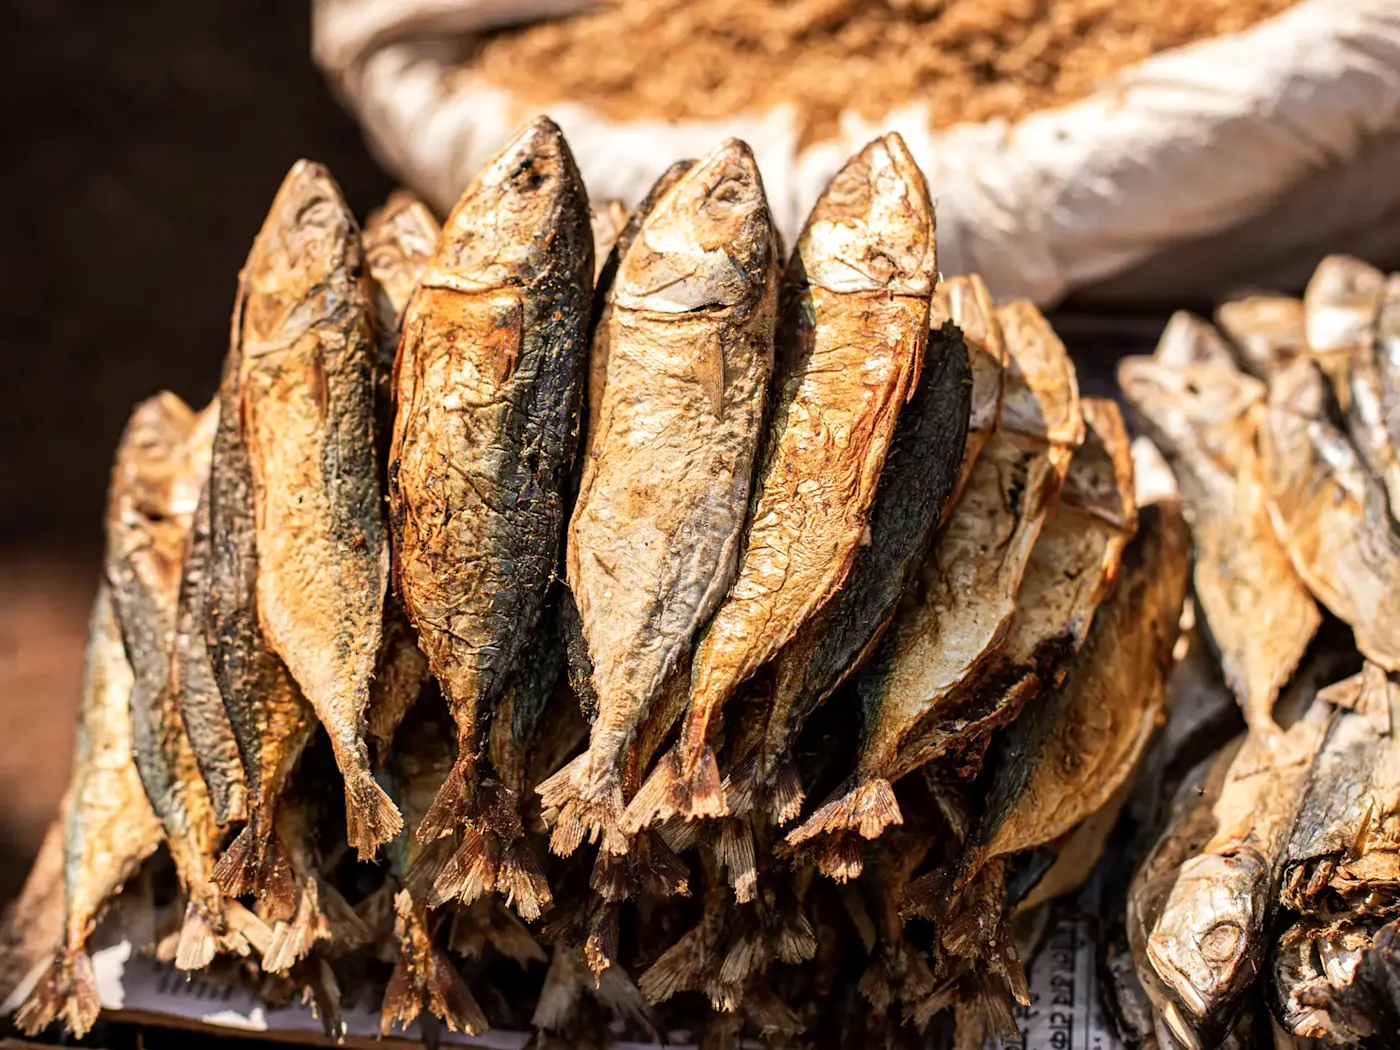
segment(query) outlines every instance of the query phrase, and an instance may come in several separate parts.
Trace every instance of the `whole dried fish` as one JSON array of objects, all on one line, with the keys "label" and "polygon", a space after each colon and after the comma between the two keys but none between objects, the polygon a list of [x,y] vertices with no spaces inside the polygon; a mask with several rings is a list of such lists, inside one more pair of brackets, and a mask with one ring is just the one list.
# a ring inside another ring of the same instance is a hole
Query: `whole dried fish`
[{"label": "whole dried fish", "polygon": [[962,690],[1000,646],[1010,629],[1018,589],[1032,549],[1053,508],[1074,450],[1083,439],[1084,427],[1074,370],[1064,347],[1034,306],[1023,301],[1000,307],[996,313],[1010,352],[1002,425],[984,447],[958,505],[927,560],[915,599],[902,611],[857,682],[864,713],[861,748],[854,776],[786,839],[796,846],[822,835],[836,835],[828,854],[839,852],[839,839],[851,830],[868,839],[902,819],[890,783],[958,743],[958,731],[945,716],[956,708]]},{"label": "whole dried fish", "polygon": [[1355,631],[1357,648],[1369,659],[1389,670],[1400,670],[1400,539],[1392,528],[1383,491],[1349,441],[1327,419],[1327,389],[1316,363],[1300,359],[1279,375],[1271,386],[1265,422],[1258,436],[1270,516],[1299,576],[1318,599]]},{"label": "whole dried fish", "polygon": [[[804,796],[791,756],[792,743],[808,717],[864,660],[887,628],[900,596],[908,589],[945,513],[962,465],[972,394],[969,354],[960,331],[950,323],[932,333],[925,353],[922,376],[896,427],[869,516],[869,541],[858,548],[846,583],[776,656],[773,693],[766,714],[767,725],[751,767],[774,823],[788,822],[799,813]],[[734,772],[725,792],[732,812],[733,797],[749,774],[746,769]]]},{"label": "whole dried fish", "polygon": [[15,1019],[19,1027],[33,1036],[62,1015],[70,1033],[79,1038],[93,1026],[100,1008],[97,985],[86,945],[106,905],[160,842],[162,829],[146,798],[132,755],[129,697],[135,680],[123,648],[109,590],[105,583],[99,587],[90,622],[73,775],[65,821],[66,831],[63,871],[65,890],[62,940],[51,963]]},{"label": "whole dried fish", "polygon": [[208,475],[214,413],[208,411],[198,426],[190,409],[172,394],[161,394],[136,407],[118,447],[109,496],[106,577],[134,681],[130,697],[134,761],[150,803],[159,820],[188,904],[175,955],[176,968],[191,970],[206,967],[220,946],[246,955],[250,947],[248,935],[265,949],[268,933],[238,902],[226,902],[210,877],[222,845],[222,833],[185,729],[171,679],[182,558],[203,484]]},{"label": "whole dried fish", "polygon": [[1287,845],[1280,900],[1296,911],[1335,914],[1346,911],[1375,914],[1392,910],[1400,901],[1400,732],[1400,690],[1377,665],[1369,664],[1358,675],[1323,692],[1321,697],[1342,707],[1333,720],[1320,752],[1311,767]]},{"label": "whole dried fish", "polygon": [[287,175],[249,254],[239,304],[239,403],[233,408],[247,442],[256,517],[258,614],[265,634],[327,729],[345,785],[348,841],[365,859],[398,833],[402,819],[372,777],[365,740],[365,711],[381,640],[388,569],[388,550],[375,448],[372,301],[357,226],[328,171],[318,165],[299,161]]},{"label": "whole dried fish", "polygon": [[[518,133],[469,185],[445,225],[440,246],[408,310],[396,371],[397,405],[389,476],[398,581],[406,609],[458,725],[458,761],[416,833],[426,843],[463,825],[487,824],[478,773],[479,728],[502,694],[537,621],[562,539],[565,482],[574,455],[586,360],[592,254],[586,194],[561,131],[542,117]],[[485,840],[468,835],[465,847]],[[475,897],[472,885],[456,887]]]},{"label": "whole dried fish", "polygon": [[1215,320],[1220,329],[1236,346],[1242,367],[1255,376],[1265,380],[1280,371],[1296,357],[1306,352],[1304,309],[1301,301],[1291,297],[1256,295],[1222,303],[1216,310]]},{"label": "whole dried fish", "polygon": [[[367,218],[362,234],[365,262],[374,288],[374,310],[380,372],[379,377],[385,386],[386,402],[392,396],[389,388],[407,306],[437,248],[442,229],[427,206],[409,191],[400,189],[393,192],[383,205]],[[380,433],[387,433],[390,419],[380,420]]]},{"label": "whole dried fish", "polygon": [[657,200],[619,264],[611,304],[598,323],[594,353],[606,356],[606,378],[597,414],[592,414],[581,489],[570,525],[567,572],[589,648],[599,706],[587,752],[537,789],[560,823],[580,829],[555,840],[556,851],[603,832],[609,852],[623,852],[627,843],[618,826],[625,806],[621,782],[625,756],[653,699],[729,586],[734,566],[763,415],[764,392],[771,368],[779,262],[771,218],[751,152],[732,139],[696,164]]},{"label": "whole dried fish", "polygon": [[784,279],[774,409],[735,582],[702,637],[694,659],[690,703],[677,748],[659,761],[654,786],[644,787],[630,808],[626,823],[634,828],[654,818],[721,816],[725,811],[717,760],[707,741],[710,726],[729,697],[841,588],[868,527],[868,517],[901,408],[915,390],[929,333],[929,299],[937,274],[933,210],[922,175],[899,135],[892,133],[870,143],[835,175],[809,215]]},{"label": "whole dried fish", "polygon": [[1264,388],[1258,381],[1235,370],[1209,365],[1167,366],[1148,358],[1126,358],[1119,364],[1118,379],[1126,397],[1155,443],[1172,463],[1195,537],[1194,591],[1198,609],[1221,656],[1222,667],[1250,726],[1264,733],[1277,732],[1271,714],[1278,693],[1300,661],[1321,620],[1314,603],[1271,524],[1261,464],[1254,445]]}]

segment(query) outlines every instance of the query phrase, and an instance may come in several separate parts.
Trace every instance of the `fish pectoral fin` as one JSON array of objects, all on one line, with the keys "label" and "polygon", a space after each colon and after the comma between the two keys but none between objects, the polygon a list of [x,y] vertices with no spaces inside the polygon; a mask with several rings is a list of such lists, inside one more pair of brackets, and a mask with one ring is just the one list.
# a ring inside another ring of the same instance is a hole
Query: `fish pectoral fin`
[{"label": "fish pectoral fin", "polygon": [[708,333],[702,346],[697,349],[694,361],[694,374],[696,380],[708,399],[712,415],[718,420],[723,418],[725,383],[725,366],[723,345],[717,333]]}]

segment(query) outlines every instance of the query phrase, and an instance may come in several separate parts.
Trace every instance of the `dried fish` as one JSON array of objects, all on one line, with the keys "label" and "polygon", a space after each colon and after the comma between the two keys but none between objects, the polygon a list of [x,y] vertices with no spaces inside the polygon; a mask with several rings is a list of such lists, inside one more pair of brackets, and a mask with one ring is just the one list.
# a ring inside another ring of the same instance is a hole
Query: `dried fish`
[{"label": "dried fish", "polygon": [[1186,311],[1176,311],[1169,319],[1159,339],[1153,355],[1154,359],[1166,366],[1177,367],[1195,364],[1216,365],[1227,368],[1234,368],[1234,359],[1228,343],[1211,324]]},{"label": "dried fish", "polygon": [[[374,308],[380,376],[387,395],[401,334],[405,311],[437,248],[442,230],[428,207],[411,192],[400,189],[393,192],[383,205],[367,218],[362,236],[366,266],[374,287]],[[380,433],[388,433],[389,419],[380,420]]]},{"label": "dried fish", "polygon": [[210,877],[222,845],[222,832],[184,727],[171,678],[182,557],[191,530],[201,488],[208,475],[214,413],[207,412],[198,427],[192,411],[173,394],[161,394],[136,407],[118,447],[109,496],[106,577],[134,681],[130,697],[134,761],[151,806],[159,819],[188,904],[175,955],[176,968],[195,971],[209,964],[219,947],[246,955],[252,942],[265,949],[269,933],[238,902],[226,902]]},{"label": "dried fish", "polygon": [[726,785],[726,799],[733,813],[735,793],[755,790],[744,782],[754,776],[775,824],[795,818],[805,798],[791,756],[792,743],[810,715],[868,656],[890,622],[899,599],[911,583],[945,513],[963,461],[972,393],[970,358],[960,331],[950,323],[933,332],[926,350],[920,383],[901,413],[869,515],[869,540],[858,547],[847,582],[775,657],[774,690],[765,715],[767,726],[749,768],[737,770]]},{"label": "dried fish", "polygon": [[[480,724],[496,706],[535,626],[557,558],[563,523],[565,482],[574,454],[584,377],[593,258],[586,194],[561,131],[542,117],[517,134],[469,185],[445,225],[441,245],[409,309],[396,370],[397,404],[390,470],[390,497],[398,579],[404,604],[458,725],[458,761],[416,833],[425,843],[470,824],[462,849],[483,845],[490,821],[479,781]],[[465,853],[455,870],[466,873],[476,870]],[[457,892],[476,896],[471,874]]]},{"label": "dried fish", "polygon": [[1220,329],[1235,345],[1243,368],[1255,376],[1266,380],[1284,368],[1296,357],[1306,353],[1304,309],[1301,301],[1292,297],[1254,295],[1223,303],[1216,309],[1215,320]]},{"label": "dried fish", "polygon": [[1304,918],[1282,933],[1274,954],[1271,977],[1275,1012],[1288,1032],[1301,1039],[1316,1039],[1329,1046],[1357,1045],[1394,1048],[1400,1025],[1400,989],[1395,978],[1400,962],[1400,924],[1372,919],[1327,921]]},{"label": "dried fish", "polygon": [[316,164],[298,161],[283,182],[249,255],[239,304],[239,402],[233,409],[246,437],[256,517],[258,611],[265,637],[287,666],[328,732],[345,785],[348,841],[365,859],[399,832],[401,817],[373,779],[365,740],[367,695],[380,647],[388,569],[388,550],[375,448],[372,301],[357,226],[328,171]]},{"label": "dried fish", "polygon": [[62,939],[52,962],[17,1015],[17,1026],[33,1036],[62,1015],[70,1033],[79,1038],[92,1028],[100,1008],[97,985],[86,945],[106,905],[161,840],[161,825],[146,798],[132,755],[129,698],[134,682],[115,617],[110,590],[104,583],[99,589],[90,621],[73,775],[65,821],[66,834],[63,870],[65,889]]},{"label": "dried fish", "polygon": [[9,1016],[29,996],[63,938],[66,832],[64,817],[71,807],[71,796],[66,792],[59,806],[59,814],[49,825],[19,894],[7,908],[0,926],[0,1016]]},{"label": "dried fish", "polygon": [[371,683],[366,718],[366,736],[375,769],[382,766],[399,726],[410,709],[417,701],[431,677],[427,659],[418,645],[417,637],[396,598],[390,596],[386,601],[381,647],[376,666],[375,677]]},{"label": "dried fish", "polygon": [[1132,793],[1134,782],[1131,778],[1124,781],[1104,805],[1088,816],[1076,828],[1047,847],[1054,859],[1025,895],[1015,903],[1015,916],[1020,916],[1060,898],[1068,896],[1083,887],[1103,856],[1109,839]]},{"label": "dried fish", "polygon": [[1258,381],[1237,371],[1208,365],[1169,367],[1149,358],[1125,358],[1118,367],[1119,383],[1145,429],[1173,466],[1195,539],[1194,595],[1210,636],[1219,651],[1226,679],[1236,694],[1250,726],[1263,733],[1276,732],[1271,712],[1279,691],[1299,663],[1321,620],[1316,606],[1275,533],[1266,501],[1265,471],[1254,446],[1264,388]]},{"label": "dried fish", "polygon": [[[171,685],[187,736],[211,802],[216,820],[223,825],[244,821],[248,816],[246,779],[233,729],[223,702],[205,638],[205,614],[213,549],[209,495],[210,483],[207,478],[201,489],[185,552],[177,600],[176,625],[171,662]],[[218,399],[210,408],[217,427]]]},{"label": "dried fish", "polygon": [[632,830],[656,818],[723,816],[725,809],[717,760],[707,741],[710,726],[729,697],[842,587],[868,526],[868,518],[900,410],[915,390],[928,337],[929,298],[937,276],[933,210],[922,175],[899,135],[892,133],[870,143],[834,177],[809,216],[784,279],[774,408],[735,582],[702,637],[694,659],[690,704],[676,749],[661,759],[653,780],[630,806],[626,824]]},{"label": "dried fish", "polygon": [[610,199],[592,205],[590,215],[594,246],[595,270],[595,280],[600,276],[610,253],[628,224],[629,215],[621,200]]},{"label": "dried fish", "polygon": [[1017,592],[1032,549],[1053,508],[1074,450],[1083,439],[1084,427],[1074,370],[1064,347],[1033,305],[1016,301],[996,311],[1010,352],[1002,426],[984,446],[960,501],[926,563],[915,599],[897,618],[873,659],[857,680],[864,711],[861,751],[853,778],[786,839],[794,846],[824,835],[838,836],[827,853],[839,852],[839,838],[853,830],[868,839],[902,819],[890,783],[957,744],[960,726],[949,726],[963,687],[998,649],[1010,629]]},{"label": "dried fish", "polygon": [[962,333],[969,356],[971,376],[971,403],[962,463],[957,483],[948,502],[950,508],[956,505],[971,476],[974,465],[984,446],[1001,424],[1009,363],[1006,343],[991,295],[981,277],[975,274],[954,276],[944,281],[935,289],[930,308],[930,320],[934,328],[950,320]]},{"label": "dried fish", "polygon": [[252,892],[265,904],[267,918],[290,917],[295,907],[295,889],[284,850],[277,841],[275,816],[278,799],[316,726],[315,717],[280,657],[273,651],[264,634],[257,612],[258,559],[251,466],[241,423],[241,310],[235,310],[229,351],[221,383],[208,490],[211,548],[204,612],[205,643],[243,765],[247,790],[248,825],[226,849],[211,875],[228,897],[240,897]]},{"label": "dried fish", "polygon": [[1260,456],[1271,518],[1296,570],[1316,597],[1355,631],[1357,648],[1369,659],[1389,670],[1400,670],[1400,556],[1400,538],[1391,526],[1384,490],[1368,471],[1351,443],[1327,419],[1327,390],[1318,366],[1309,360],[1299,360],[1279,375],[1271,386],[1265,422],[1259,433]]},{"label": "dried fish", "polygon": [[1323,692],[1322,697],[1342,707],[1333,721],[1319,755],[1312,764],[1288,842],[1280,896],[1282,903],[1300,912],[1377,914],[1392,910],[1400,901],[1400,732],[1400,690],[1377,665],[1369,664],[1358,675]]},{"label": "dried fish", "polygon": [[538,788],[547,807],[558,812],[559,827],[578,827],[554,843],[557,851],[602,833],[608,852],[624,852],[627,843],[618,826],[624,807],[622,775],[626,754],[653,698],[730,585],[763,416],[763,396],[771,368],[779,263],[772,223],[753,157],[745,145],[731,139],[694,166],[661,196],[620,260],[611,304],[598,323],[594,355],[606,354],[606,381],[591,423],[581,490],[570,526],[567,572],[588,645],[599,704],[588,751]]},{"label": "dried fish", "polygon": [[959,881],[965,882],[987,861],[1049,842],[1068,832],[1108,801],[1135,768],[1162,714],[1165,683],[1186,591],[1191,539],[1177,508],[1157,503],[1142,511],[1138,536],[1125,550],[1118,582],[1098,612],[1062,687],[1033,706],[1007,730],[999,748],[1002,757],[986,806],[965,852]]}]

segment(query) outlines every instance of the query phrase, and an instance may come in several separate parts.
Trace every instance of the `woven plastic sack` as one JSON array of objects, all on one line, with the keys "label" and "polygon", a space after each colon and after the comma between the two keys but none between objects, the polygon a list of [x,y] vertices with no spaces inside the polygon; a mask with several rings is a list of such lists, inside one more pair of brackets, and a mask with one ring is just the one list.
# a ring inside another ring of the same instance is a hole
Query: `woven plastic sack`
[{"label": "woven plastic sack", "polygon": [[[1168,51],[1128,68],[1083,101],[1008,122],[958,125],[933,133],[923,107],[914,101],[874,123],[847,112],[836,137],[799,149],[792,107],[711,122],[617,122],[577,103],[556,104],[548,111],[567,134],[592,197],[636,202],[671,161],[704,153],[726,135],[746,139],[758,158],[775,216],[789,242],[821,188],[847,157],[880,131],[901,131],[927,176],[937,203],[940,268],[945,272],[981,272],[998,296],[1024,296],[1046,304],[1072,293],[1140,302],[1211,298],[1246,285],[1292,285],[1329,251],[1355,251],[1386,267],[1400,261],[1400,0],[1305,0],[1244,32]],[[315,57],[385,165],[440,210],[448,209],[471,176],[535,109],[456,68],[464,36],[586,7],[578,0],[315,0]]]}]

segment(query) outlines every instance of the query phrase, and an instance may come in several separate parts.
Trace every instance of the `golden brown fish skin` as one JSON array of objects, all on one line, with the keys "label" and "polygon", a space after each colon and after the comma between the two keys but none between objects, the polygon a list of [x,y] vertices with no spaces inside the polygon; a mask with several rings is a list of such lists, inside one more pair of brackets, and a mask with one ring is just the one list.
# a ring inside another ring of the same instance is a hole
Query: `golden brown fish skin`
[{"label": "golden brown fish skin", "polygon": [[458,763],[417,832],[426,842],[475,819],[480,722],[491,713],[537,620],[561,542],[566,478],[574,456],[587,355],[587,333],[593,262],[586,193],[559,128],[543,117],[520,131],[469,185],[445,225],[441,244],[408,310],[396,370],[397,405],[390,468],[390,502],[399,589],[422,648],[452,708],[459,730]]},{"label": "golden brown fish skin", "polygon": [[1176,367],[1194,364],[1216,365],[1226,368],[1235,368],[1235,362],[1229,346],[1218,330],[1209,323],[1186,311],[1176,311],[1169,319],[1159,339],[1153,355],[1154,359],[1165,365]]},{"label": "golden brown fish skin", "polygon": [[1006,387],[1007,368],[1009,363],[1005,338],[996,314],[995,303],[982,278],[974,274],[949,277],[934,290],[930,310],[930,324],[935,327],[948,319],[961,330],[968,350],[972,384],[968,431],[959,481],[949,502],[949,507],[955,506],[970,477],[974,465],[983,447],[1000,425]]},{"label": "golden brown fish skin", "polygon": [[416,634],[396,602],[391,596],[386,602],[386,612],[381,645],[374,679],[371,683],[366,719],[366,735],[374,768],[382,767],[399,726],[420,695],[430,675],[427,659],[419,647]]},{"label": "golden brown fish skin", "polygon": [[[248,824],[219,859],[212,876],[228,897],[256,894],[270,919],[289,917],[295,906],[295,893],[285,854],[276,837],[275,811],[288,779],[318,723],[281,658],[271,649],[259,621],[257,595],[258,563],[251,464],[240,421],[241,388],[242,310],[236,308],[220,390],[218,422],[214,437],[208,494],[211,548],[204,612],[205,643],[242,762],[247,789]],[[240,282],[239,301],[245,295],[246,274]]]},{"label": "golden brown fish skin", "polygon": [[97,987],[86,945],[106,905],[161,841],[161,826],[146,797],[133,759],[129,699],[135,678],[126,657],[108,586],[101,583],[90,620],[71,789],[65,817],[64,873],[65,893],[62,940],[51,964],[15,1018],[18,1026],[32,1036],[61,1016],[74,1037],[81,1037],[93,1026],[100,1008]]},{"label": "golden brown fish skin", "polygon": [[375,320],[381,376],[387,380],[391,375],[399,344],[404,313],[436,250],[442,230],[430,209],[410,191],[397,188],[380,208],[370,214],[365,223],[362,236],[366,266],[373,284]]},{"label": "golden brown fish skin", "polygon": [[1142,511],[1138,535],[1124,552],[1117,584],[1099,609],[1062,687],[1036,704],[1012,725],[1003,744],[1006,755],[1021,756],[998,776],[964,856],[960,881],[964,882],[987,861],[1051,841],[1068,832],[1107,801],[1131,773],[1162,715],[1166,674],[1170,667],[1188,582],[1191,537],[1179,510],[1169,504],[1155,504]]},{"label": "golden brown fish skin", "polygon": [[372,296],[357,225],[327,170],[303,160],[288,173],[249,254],[240,304],[239,421],[247,441],[256,515],[258,614],[265,634],[308,699],[329,735],[346,788],[347,840],[365,859],[398,833],[402,819],[372,777],[365,739],[367,695],[380,647],[388,571],[388,546],[376,460],[374,386],[375,368]]},{"label": "golden brown fish skin", "polygon": [[1327,418],[1328,392],[1318,364],[1302,358],[1280,374],[1272,385],[1265,420],[1259,431],[1260,458],[1271,520],[1298,574],[1314,595],[1355,632],[1357,647],[1364,656],[1388,670],[1400,670],[1400,538],[1393,531],[1382,486],[1369,472],[1353,445]]},{"label": "golden brown fish skin", "polygon": [[1264,733],[1277,732],[1271,714],[1280,689],[1297,667],[1320,622],[1320,613],[1275,531],[1268,505],[1263,465],[1254,447],[1260,425],[1263,384],[1236,370],[1209,365],[1167,366],[1149,358],[1133,357],[1119,362],[1118,381],[1139,422],[1172,464],[1196,541],[1193,583],[1199,611],[1221,656],[1221,664],[1249,725]]},{"label": "golden brown fish skin", "polygon": [[1072,456],[1085,434],[1074,367],[1063,345],[1034,305],[1015,301],[996,310],[1010,353],[1001,427],[983,447],[959,503],[931,552],[916,599],[902,611],[857,682],[864,710],[861,750],[852,779],[787,837],[788,845],[800,845],[819,836],[832,836],[828,852],[851,830],[872,839],[886,826],[902,820],[890,783],[937,755],[938,747],[922,738],[933,726],[945,749],[954,742],[940,719],[1003,643],[1012,622],[1016,594],[1033,547],[1056,502]]},{"label": "golden brown fish skin", "polygon": [[567,572],[590,653],[599,705],[587,752],[538,788],[547,807],[582,823],[591,838],[605,832],[609,852],[625,851],[621,776],[624,759],[653,698],[725,593],[733,574],[763,419],[764,395],[771,369],[780,259],[761,180],[748,147],[732,139],[695,164],[659,198],[619,262],[610,308],[600,320],[594,347],[605,346],[607,370],[598,412],[592,413],[580,494],[569,527]]},{"label": "golden brown fish skin", "polygon": [[610,199],[593,204],[590,210],[590,220],[594,246],[595,270],[594,274],[595,282],[599,278],[611,252],[629,221],[629,212],[620,200]]},{"label": "golden brown fish skin", "polygon": [[1303,302],[1293,297],[1255,295],[1222,303],[1215,312],[1216,326],[1234,343],[1241,367],[1258,378],[1266,380],[1281,370],[1296,357],[1307,352]]},{"label": "golden brown fish skin", "polygon": [[165,393],[140,404],[133,413],[118,449],[109,493],[106,575],[134,682],[130,698],[134,759],[147,796],[163,827],[165,840],[189,903],[174,960],[178,969],[195,970],[207,966],[220,946],[246,955],[250,945],[242,933],[229,929],[227,912],[256,923],[237,902],[226,903],[210,877],[222,846],[222,831],[185,729],[172,683],[172,657],[176,634],[181,565],[203,483],[208,478],[213,412],[206,413],[197,431],[195,417],[180,399]]},{"label": "golden brown fish skin", "polygon": [[690,705],[676,751],[662,758],[655,775],[667,779],[665,799],[656,813],[629,812],[627,829],[658,818],[724,816],[725,810],[716,757],[707,742],[710,726],[735,688],[771,657],[842,586],[867,528],[869,512],[901,409],[916,386],[929,333],[929,301],[937,274],[933,209],[924,180],[898,133],[891,133],[870,143],[833,178],[806,222],[783,282],[775,403],[735,582],[703,635],[694,660]]}]

